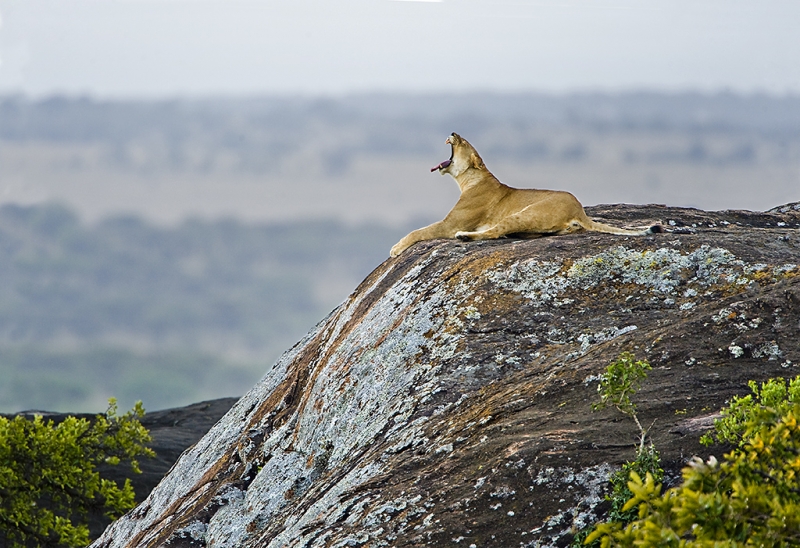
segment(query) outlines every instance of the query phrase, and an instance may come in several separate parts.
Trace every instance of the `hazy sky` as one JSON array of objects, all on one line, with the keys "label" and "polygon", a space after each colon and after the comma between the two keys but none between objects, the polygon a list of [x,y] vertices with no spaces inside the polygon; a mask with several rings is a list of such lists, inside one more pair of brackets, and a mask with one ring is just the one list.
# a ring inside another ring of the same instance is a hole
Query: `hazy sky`
[{"label": "hazy sky", "polygon": [[0,93],[21,92],[39,96],[60,93],[113,97],[275,93],[334,94],[358,91],[540,90],[544,91],[641,89],[765,91],[775,93],[800,92],[800,0],[461,0],[423,1],[373,0],[0,0]]}]

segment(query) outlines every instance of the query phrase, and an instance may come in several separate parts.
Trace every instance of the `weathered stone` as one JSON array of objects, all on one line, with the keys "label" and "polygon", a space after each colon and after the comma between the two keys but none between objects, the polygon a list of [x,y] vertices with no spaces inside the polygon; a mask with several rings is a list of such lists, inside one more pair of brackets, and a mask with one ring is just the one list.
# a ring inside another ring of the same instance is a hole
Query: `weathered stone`
[{"label": "weathered stone", "polygon": [[633,454],[638,432],[633,422],[612,409],[591,413],[599,373],[625,349],[651,362],[653,369],[636,399],[641,419],[663,457],[671,482],[689,457],[723,451],[698,445],[698,435],[711,426],[713,416],[732,395],[747,392],[747,380],[796,375],[800,356],[800,211],[791,204],[766,213],[701,211],[653,206],[604,206],[587,210],[604,221],[642,225],[658,221],[674,232],[635,238],[590,233],[541,239],[477,242],[425,241],[379,266],[341,306],[287,353],[266,374],[198,443],[186,451],[144,503],[109,527],[94,547],[185,546],[243,547],[390,546],[564,546],[575,531],[591,523],[603,508],[607,476]]}]

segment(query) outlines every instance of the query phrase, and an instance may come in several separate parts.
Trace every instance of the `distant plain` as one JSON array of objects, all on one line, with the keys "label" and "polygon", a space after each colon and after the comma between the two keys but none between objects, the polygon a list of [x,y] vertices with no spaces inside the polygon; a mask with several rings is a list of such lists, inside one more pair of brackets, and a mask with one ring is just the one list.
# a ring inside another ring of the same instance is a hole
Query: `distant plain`
[{"label": "distant plain", "polygon": [[697,208],[761,210],[800,199],[800,97],[634,93],[615,95],[498,95],[432,96],[372,95],[325,99],[268,98],[146,102],[114,102],[61,98],[37,101],[16,97],[0,98],[0,282],[0,412],[40,407],[72,411],[98,411],[107,396],[119,396],[124,407],[141,398],[150,409],[187,404],[200,399],[242,394],[277,357],[346,296],[366,274],[388,256],[388,248],[408,230],[444,216],[459,196],[454,182],[428,171],[450,154],[444,137],[456,130],[476,146],[491,171],[511,186],[570,190],[586,205],[605,203],[656,203]]}]

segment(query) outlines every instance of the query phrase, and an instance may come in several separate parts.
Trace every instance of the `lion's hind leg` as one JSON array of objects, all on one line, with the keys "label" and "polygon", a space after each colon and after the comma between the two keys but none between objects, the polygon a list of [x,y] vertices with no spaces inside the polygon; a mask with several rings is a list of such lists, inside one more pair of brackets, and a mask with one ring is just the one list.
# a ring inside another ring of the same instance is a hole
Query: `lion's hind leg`
[{"label": "lion's hind leg", "polygon": [[461,241],[482,240],[494,239],[501,238],[510,232],[503,230],[502,226],[503,222],[484,230],[474,231],[462,231],[456,232],[455,237]]},{"label": "lion's hind leg", "polygon": [[554,232],[555,235],[564,235],[582,231],[586,229],[576,218],[568,223],[563,229]]},{"label": "lion's hind leg", "polygon": [[554,230],[538,228],[531,218],[531,212],[526,208],[517,213],[510,215],[494,225],[484,230],[472,231],[460,231],[455,234],[455,237],[462,241],[495,239],[511,235],[520,235],[524,234],[526,238],[532,238],[549,234],[553,234]]}]

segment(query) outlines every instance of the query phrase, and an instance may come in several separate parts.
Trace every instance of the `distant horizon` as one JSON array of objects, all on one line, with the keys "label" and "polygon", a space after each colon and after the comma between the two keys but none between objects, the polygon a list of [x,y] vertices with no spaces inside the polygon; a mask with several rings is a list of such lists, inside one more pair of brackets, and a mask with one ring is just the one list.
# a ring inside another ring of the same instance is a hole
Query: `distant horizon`
[{"label": "distant horizon", "polygon": [[642,93],[623,94],[577,94],[561,96],[538,94],[361,94],[339,98],[265,96],[242,99],[138,101],[55,98],[50,100],[0,99],[0,202],[33,203],[55,200],[67,203],[89,221],[132,211],[160,224],[175,224],[190,216],[213,218],[232,216],[243,219],[335,218],[351,222],[379,219],[396,227],[414,217],[441,218],[457,200],[457,185],[428,171],[450,154],[444,138],[455,130],[471,141],[500,180],[519,188],[551,188],[571,191],[586,205],[602,203],[659,203],[705,209],[768,209],[800,198],[800,97]]},{"label": "distant horizon", "polygon": [[[415,91],[394,90],[388,89],[358,90],[337,93],[264,92],[220,93],[160,95],[118,95],[108,96],[94,93],[53,91],[45,94],[5,91],[0,90],[0,101],[18,99],[33,102],[45,102],[49,100],[60,99],[77,101],[82,100],[89,100],[97,102],[164,102],[179,101],[198,102],[263,100],[261,99],[306,101],[323,100],[339,100],[356,97],[423,97],[427,98],[454,97],[511,97],[534,96],[560,99],[572,97],[613,97],[642,95],[661,96],[688,96],[713,98],[723,96],[729,96],[748,99],[762,97],[775,100],[800,99],[800,90],[779,92],[767,90],[738,90],[727,88],[708,90],[697,88],[674,89],[644,88],[621,88],[623,89],[581,88],[557,91],[543,89],[505,90],[480,89],[452,91],[425,90]],[[419,0],[391,0],[395,1],[421,1]]]}]

